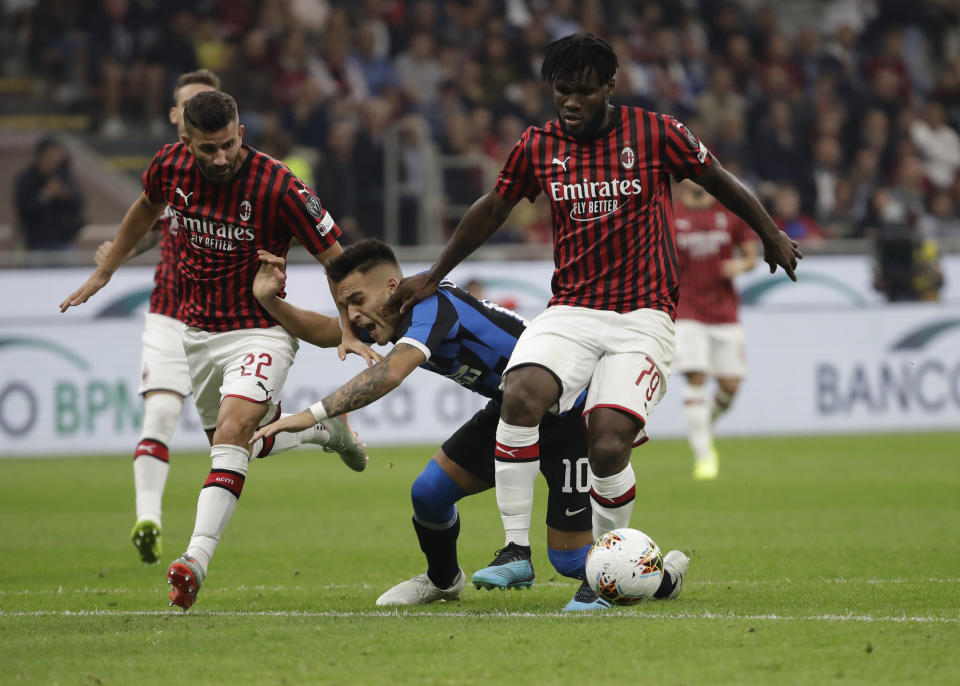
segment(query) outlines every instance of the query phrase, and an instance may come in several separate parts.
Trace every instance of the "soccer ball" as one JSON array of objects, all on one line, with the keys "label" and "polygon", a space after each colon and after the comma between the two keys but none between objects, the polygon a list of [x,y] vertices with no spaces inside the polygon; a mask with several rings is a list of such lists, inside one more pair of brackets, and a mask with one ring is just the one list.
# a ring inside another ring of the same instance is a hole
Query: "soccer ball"
[{"label": "soccer ball", "polygon": [[647,535],[635,529],[623,528],[613,530],[601,536],[589,550],[586,562],[586,580],[598,596],[616,605],[632,605],[653,597],[663,578],[663,557],[657,544]]}]

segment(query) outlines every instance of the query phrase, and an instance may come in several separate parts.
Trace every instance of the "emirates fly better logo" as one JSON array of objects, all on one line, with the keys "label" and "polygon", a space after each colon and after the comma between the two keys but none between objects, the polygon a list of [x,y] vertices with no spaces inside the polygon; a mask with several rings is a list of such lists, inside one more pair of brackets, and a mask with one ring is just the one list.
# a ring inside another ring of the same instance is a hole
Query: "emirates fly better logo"
[{"label": "emirates fly better logo", "polygon": [[558,181],[550,183],[551,198],[556,202],[571,201],[570,217],[573,221],[582,222],[594,221],[610,215],[622,207],[631,197],[642,193],[642,187],[639,179],[621,179],[617,178],[607,181],[594,181],[586,178],[577,183],[564,184]]}]

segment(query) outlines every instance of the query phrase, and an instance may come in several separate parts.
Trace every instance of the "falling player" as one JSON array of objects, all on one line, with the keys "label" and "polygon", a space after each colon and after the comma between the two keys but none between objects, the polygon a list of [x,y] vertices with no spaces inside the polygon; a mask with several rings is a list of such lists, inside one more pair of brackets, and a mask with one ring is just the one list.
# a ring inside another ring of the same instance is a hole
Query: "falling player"
[{"label": "falling player", "polygon": [[538,424],[546,411],[569,411],[580,392],[589,387],[584,415],[587,422],[594,536],[629,524],[635,496],[635,476],[630,463],[631,448],[644,441],[647,418],[664,393],[674,352],[674,321],[678,290],[669,178],[693,178],[759,233],[772,272],[779,265],[792,279],[800,252],[796,243],[780,231],[755,197],[709,153],[705,146],[675,118],[637,108],[610,105],[618,62],[608,43],[590,34],[574,34],[555,41],[546,47],[541,74],[552,85],[558,119],[526,130],[509,155],[493,191],[479,199],[464,215],[448,245],[428,272],[403,280],[387,307],[404,309],[434,292],[443,277],[498,229],[518,201],[545,193],[551,202],[554,230],[553,296],[546,311],[534,320],[518,342],[505,373],[502,411],[496,438],[496,493],[507,541],[488,568],[475,573],[474,579],[503,579],[506,587],[533,577],[529,543],[529,526],[538,451]]},{"label": "falling player", "polygon": [[[132,541],[144,563],[156,563],[162,550],[162,499],[169,470],[169,446],[182,410],[184,399],[191,391],[189,369],[182,342],[184,325],[177,317],[176,271],[177,267],[176,236],[178,227],[173,213],[168,207],[146,236],[139,242],[129,256],[138,255],[160,243],[160,251],[142,337],[141,378],[139,392],[145,400],[141,434],[133,459],[136,519],[131,535]],[[184,103],[199,92],[220,89],[220,80],[212,71],[203,69],[180,75],[173,90],[174,106],[169,109],[169,121],[184,135],[182,116]],[[304,442],[319,443],[329,450],[346,445],[349,434],[344,421],[313,431],[281,437],[278,445],[253,446],[253,456],[264,457],[271,448],[276,453]],[[96,250],[95,263],[100,266],[105,260],[114,242],[107,240]]]},{"label": "falling player", "polygon": [[[197,410],[211,443],[211,471],[199,495],[194,532],[186,552],[167,569],[171,603],[186,609],[193,604],[219,541],[231,517],[243,487],[251,457],[249,439],[258,425],[271,421],[279,410],[277,399],[297,349],[297,343],[260,308],[251,291],[257,264],[256,251],[263,248],[284,256],[294,236],[324,265],[342,252],[337,240],[341,231],[313,193],[281,163],[241,143],[243,134],[233,97],[212,89],[198,94],[186,101],[183,111],[184,132],[179,143],[163,146],[143,175],[144,192],[125,215],[109,253],[85,283],[60,304],[61,311],[85,302],[106,284],[123,259],[146,234],[169,204],[178,224],[178,318],[186,325],[183,338]],[[347,332],[342,337],[338,319],[323,317],[317,341],[324,346],[348,348],[372,361],[372,353]],[[349,456],[359,469],[367,461],[362,446],[355,439]]]},{"label": "falling player", "polygon": [[[427,571],[389,589],[377,601],[377,605],[413,605],[457,598],[466,582],[456,557],[460,523],[456,502],[463,497],[489,489],[494,483],[493,451],[500,404],[500,374],[526,324],[511,310],[478,299],[446,280],[436,292],[403,315],[384,316],[382,307],[403,276],[390,246],[369,238],[348,247],[341,256],[327,266],[338,303],[346,309],[351,324],[380,344],[393,343],[394,347],[381,362],[365,370],[307,410],[286,417],[259,430],[255,437],[282,436],[284,431],[304,431],[327,418],[360,408],[388,394],[419,366],[451,379],[491,401],[448,439],[410,488],[414,512],[413,525],[428,566]],[[592,543],[590,505],[586,481],[586,438],[580,421],[581,397],[570,414],[545,417],[539,427],[543,459],[539,466],[549,486],[547,513],[549,559],[560,574],[583,581],[565,611],[595,610],[610,606],[593,592],[584,580],[586,555]],[[319,315],[274,297],[283,285],[282,259],[261,252],[262,267],[255,280],[254,292],[265,309],[292,334],[311,343],[322,322],[313,321]],[[664,580],[659,597],[677,597],[683,578]],[[667,560],[683,554],[672,550]]]},{"label": "falling player", "polygon": [[[694,479],[715,479],[718,474],[718,456],[713,444],[711,424],[721,414],[728,409],[746,372],[743,329],[738,320],[738,298],[732,282],[736,276],[752,269],[758,261],[756,238],[747,225],[698,185],[686,180],[679,184],[678,198],[674,205],[674,220],[677,247],[681,298],[677,309],[676,330],[677,341],[676,368],[687,377],[683,401],[689,441],[694,454]],[[711,400],[706,383],[708,375],[716,377],[717,391]]]}]

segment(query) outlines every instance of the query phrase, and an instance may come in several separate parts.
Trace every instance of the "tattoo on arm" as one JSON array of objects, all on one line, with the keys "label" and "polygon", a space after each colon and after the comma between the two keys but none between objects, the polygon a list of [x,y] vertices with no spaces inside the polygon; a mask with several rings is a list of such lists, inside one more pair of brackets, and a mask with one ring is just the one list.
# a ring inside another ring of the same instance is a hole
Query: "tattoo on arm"
[{"label": "tattoo on arm", "polygon": [[399,385],[400,381],[391,371],[391,364],[396,361],[398,353],[412,346],[401,344],[394,347],[388,355],[380,362],[366,369],[335,391],[323,399],[323,404],[328,414],[332,416],[341,414],[361,408],[373,402],[387,394]]},{"label": "tattoo on arm", "polygon": [[162,229],[156,224],[148,232],[136,245],[133,252],[134,256],[140,255],[155,246],[160,240]]}]

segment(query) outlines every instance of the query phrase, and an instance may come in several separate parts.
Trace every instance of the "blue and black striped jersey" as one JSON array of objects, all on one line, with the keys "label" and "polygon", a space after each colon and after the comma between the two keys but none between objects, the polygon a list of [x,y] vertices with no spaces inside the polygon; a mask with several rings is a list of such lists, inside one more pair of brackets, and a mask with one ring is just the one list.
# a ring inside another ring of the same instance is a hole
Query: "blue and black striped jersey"
[{"label": "blue and black striped jersey", "polygon": [[395,334],[395,342],[413,345],[422,351],[428,358],[420,367],[445,376],[481,395],[499,401],[501,397],[500,380],[518,339],[525,329],[526,323],[520,316],[510,310],[490,302],[477,299],[450,281],[444,280],[440,284],[435,294],[414,306],[401,320]]}]

